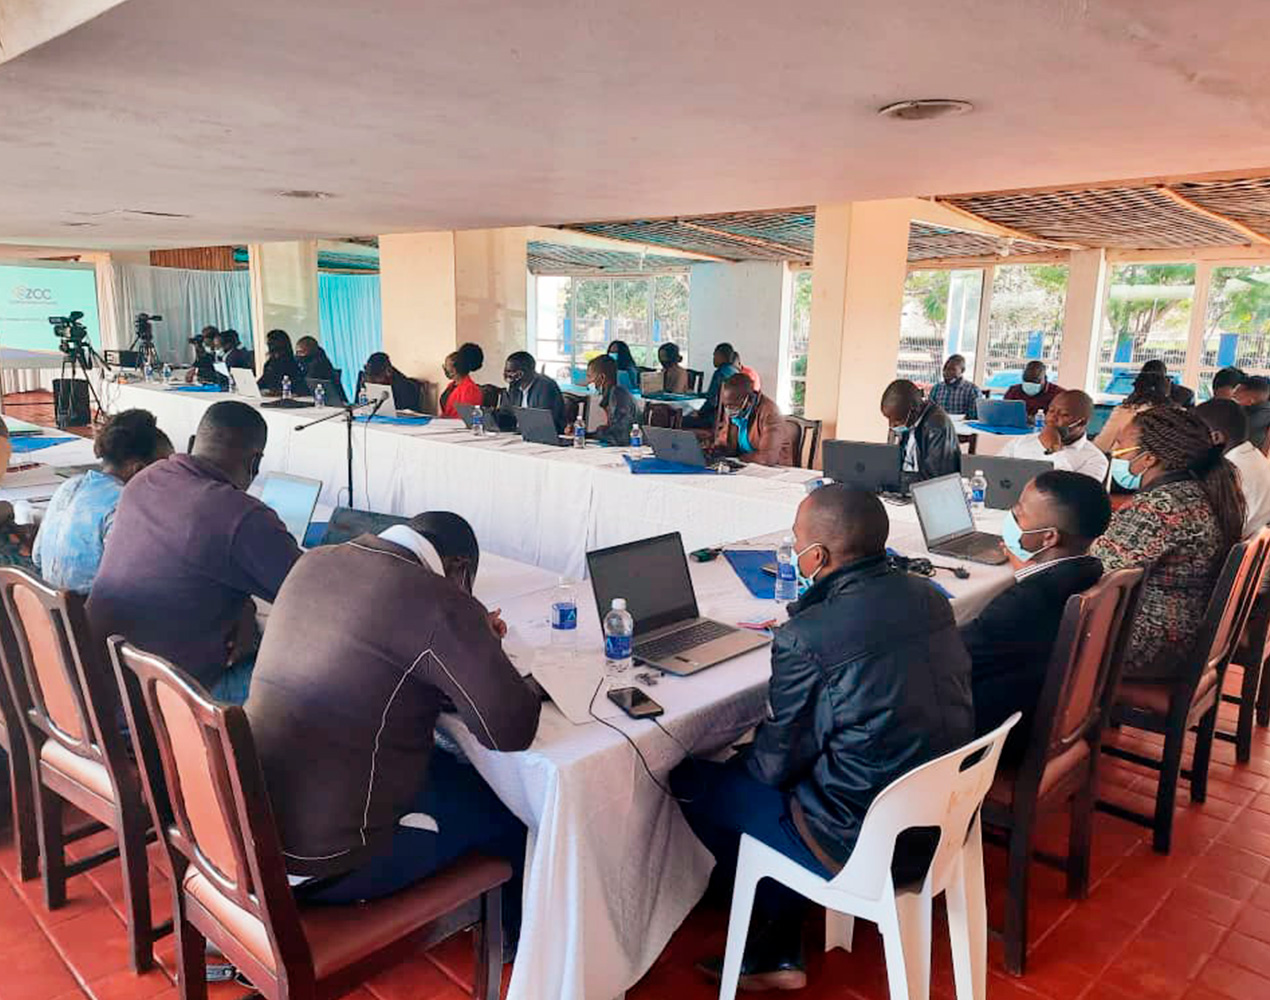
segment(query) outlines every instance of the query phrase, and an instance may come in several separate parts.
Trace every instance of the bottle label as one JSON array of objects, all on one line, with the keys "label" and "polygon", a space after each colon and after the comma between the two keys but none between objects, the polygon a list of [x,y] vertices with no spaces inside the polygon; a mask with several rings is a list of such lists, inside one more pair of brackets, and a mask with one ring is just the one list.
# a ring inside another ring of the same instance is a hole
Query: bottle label
[{"label": "bottle label", "polygon": [[974,487],[972,490],[972,499],[975,504],[983,504],[985,501],[985,490],[981,487]]},{"label": "bottle label", "polygon": [[551,624],[553,629],[560,630],[572,630],[577,628],[577,604],[559,602],[552,605],[552,613]]},{"label": "bottle label", "polygon": [[790,581],[794,581],[796,577],[795,569],[792,561],[788,562],[782,562],[778,563],[778,575],[781,580]]},{"label": "bottle label", "polygon": [[622,661],[630,658],[632,654],[632,636],[607,635],[605,639],[605,655],[607,659],[615,661]]}]

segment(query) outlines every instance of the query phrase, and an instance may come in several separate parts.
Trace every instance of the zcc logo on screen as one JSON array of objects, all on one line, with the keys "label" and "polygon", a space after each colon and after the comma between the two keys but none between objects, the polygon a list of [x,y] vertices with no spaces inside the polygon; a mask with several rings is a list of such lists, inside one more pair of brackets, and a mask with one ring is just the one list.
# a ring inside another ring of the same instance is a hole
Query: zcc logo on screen
[{"label": "zcc logo on screen", "polygon": [[12,302],[31,302],[52,303],[54,299],[52,289],[46,288],[36,288],[17,284],[12,290]]}]

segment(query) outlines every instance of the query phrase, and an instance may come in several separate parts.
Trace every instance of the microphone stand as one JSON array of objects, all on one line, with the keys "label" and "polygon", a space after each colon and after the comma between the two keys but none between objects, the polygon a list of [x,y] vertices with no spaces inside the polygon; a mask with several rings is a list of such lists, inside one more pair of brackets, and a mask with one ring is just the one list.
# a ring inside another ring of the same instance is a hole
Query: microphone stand
[{"label": "microphone stand", "polygon": [[346,433],[346,443],[348,507],[354,508],[354,468],[353,429],[356,411],[366,406],[372,407],[367,419],[368,423],[388,399],[386,394],[381,396],[373,403],[353,403],[339,408],[336,412],[296,426],[294,430],[299,432],[320,424],[343,417],[345,421]]}]

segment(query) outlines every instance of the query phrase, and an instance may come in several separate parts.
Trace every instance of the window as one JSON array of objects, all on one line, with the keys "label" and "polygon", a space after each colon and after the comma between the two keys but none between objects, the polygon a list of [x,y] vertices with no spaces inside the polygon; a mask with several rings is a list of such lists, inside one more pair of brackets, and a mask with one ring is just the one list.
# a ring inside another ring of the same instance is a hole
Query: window
[{"label": "window", "polygon": [[1067,265],[998,265],[994,272],[988,322],[988,338],[982,385],[989,388],[1006,388],[1021,381],[1023,368],[1032,360],[1043,360],[1053,378],[1059,360],[1068,274]]},{"label": "window", "polygon": [[787,390],[782,389],[782,394],[787,391],[789,397],[780,399],[781,407],[793,415],[804,416],[808,344],[810,335],[812,296],[812,271],[808,269],[792,270],[790,277],[791,285],[790,325],[785,361]]},{"label": "window", "polygon": [[550,376],[571,382],[583,381],[586,361],[604,351],[612,340],[626,340],[638,365],[657,368],[657,348],[664,342],[677,342],[686,357],[689,327],[689,273],[677,272],[645,276],[599,277],[537,275],[537,329],[535,356]]},{"label": "window", "polygon": [[980,305],[983,287],[983,272],[979,269],[959,270],[914,270],[909,273],[905,285],[897,376],[927,386],[939,380],[944,360],[948,354],[959,353],[966,357],[968,369],[973,368],[977,340]]},{"label": "window", "polygon": [[1270,375],[1270,266],[1250,267],[1225,266],[1212,268],[1200,361],[1199,394],[1206,399],[1211,395],[1211,378],[1220,367],[1235,366],[1250,374]]},{"label": "window", "polygon": [[[1186,361],[1192,303],[1194,297],[1196,268],[1194,264],[1122,264],[1111,269],[1104,315],[1103,332],[1098,351],[1095,391],[1127,392],[1132,378],[1147,360],[1162,359],[1172,372],[1180,373]],[[1116,386],[1108,390],[1114,378]]]}]

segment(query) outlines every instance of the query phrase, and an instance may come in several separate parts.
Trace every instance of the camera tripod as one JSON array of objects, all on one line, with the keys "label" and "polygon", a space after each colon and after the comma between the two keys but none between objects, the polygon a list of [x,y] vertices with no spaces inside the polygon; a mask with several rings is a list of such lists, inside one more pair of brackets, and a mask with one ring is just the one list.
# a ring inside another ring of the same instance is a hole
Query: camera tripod
[{"label": "camera tripod", "polygon": [[[159,357],[154,342],[153,335],[146,335],[138,333],[134,338],[128,349],[130,351],[136,351],[138,355],[137,370],[143,369],[148,362],[154,369],[160,367]],[[92,350],[91,345],[88,350]]]},{"label": "camera tripod", "polygon": [[65,342],[62,347],[63,355],[60,377],[62,385],[60,400],[55,398],[55,415],[57,426],[62,429],[68,426],[78,426],[74,422],[74,384],[80,380],[76,373],[82,373],[82,380],[86,386],[88,396],[96,407],[96,419],[93,415],[93,407],[89,407],[88,422],[92,423],[101,418],[102,408],[101,400],[89,377],[89,372],[94,358],[103,370],[109,367],[91,344],[81,340]]}]

